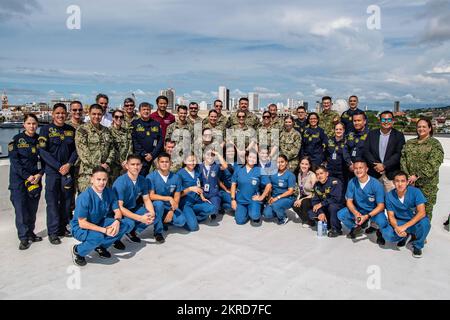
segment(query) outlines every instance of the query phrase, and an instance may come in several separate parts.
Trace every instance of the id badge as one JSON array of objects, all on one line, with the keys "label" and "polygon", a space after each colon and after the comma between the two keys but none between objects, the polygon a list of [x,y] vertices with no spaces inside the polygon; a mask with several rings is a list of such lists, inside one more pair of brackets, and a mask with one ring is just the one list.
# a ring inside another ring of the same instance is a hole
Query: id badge
[{"label": "id badge", "polygon": [[157,140],[154,140],[153,145],[153,147],[156,147],[158,142]]},{"label": "id badge", "polygon": [[201,187],[201,183],[199,179],[197,177],[197,187]]},{"label": "id badge", "polygon": [[332,155],[332,160],[336,160],[337,156],[336,152],[335,154],[334,152]]},{"label": "id badge", "polygon": [[209,192],[210,186],[209,184],[205,184],[204,186],[204,190],[205,192]]},{"label": "id badge", "polygon": [[355,148],[352,153],[352,157],[356,157],[356,154],[357,152]]}]

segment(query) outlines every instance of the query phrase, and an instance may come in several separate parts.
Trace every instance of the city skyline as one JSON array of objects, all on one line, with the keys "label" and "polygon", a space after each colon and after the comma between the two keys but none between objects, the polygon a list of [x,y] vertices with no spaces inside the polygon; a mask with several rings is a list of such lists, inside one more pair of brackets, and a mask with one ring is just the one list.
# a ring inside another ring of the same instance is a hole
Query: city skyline
[{"label": "city skyline", "polygon": [[[229,89],[230,101],[253,92],[258,94],[260,107],[290,99],[307,101],[312,106],[325,94],[337,99],[347,99],[350,94],[359,95],[362,105],[373,109],[392,108],[393,102],[398,100],[407,107],[443,106],[450,105],[450,0],[379,1],[381,27],[373,30],[367,27],[372,1],[346,2],[332,2],[321,0],[314,2],[286,0],[275,3],[263,3],[253,0],[242,2],[230,0],[224,8],[222,2],[197,0],[187,3],[179,0],[167,1],[133,1],[133,5],[102,0],[95,2],[77,1],[81,14],[80,30],[70,30],[66,27],[67,9],[72,3],[68,1],[25,0],[20,2],[4,0],[0,5],[0,44],[3,49],[0,55],[0,91],[6,90],[11,104],[45,101],[61,98],[76,99],[88,104],[92,103],[97,93],[101,92],[109,95],[112,105],[118,105],[133,92],[137,100],[153,102],[161,89],[176,88],[177,96],[189,101],[206,101],[210,104],[218,95],[218,87],[222,85]],[[188,14],[200,17],[188,23],[169,23],[167,13],[171,21],[182,21]]]}]

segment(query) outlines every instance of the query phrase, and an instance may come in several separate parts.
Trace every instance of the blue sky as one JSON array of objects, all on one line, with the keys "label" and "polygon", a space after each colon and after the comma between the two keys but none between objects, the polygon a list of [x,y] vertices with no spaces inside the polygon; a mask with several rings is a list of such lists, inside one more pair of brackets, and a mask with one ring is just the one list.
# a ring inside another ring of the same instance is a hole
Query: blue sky
[{"label": "blue sky", "polygon": [[[91,104],[97,92],[109,94],[112,105],[118,105],[134,91],[138,101],[154,101],[160,89],[174,87],[177,94],[190,100],[211,102],[216,97],[218,86],[226,85],[235,97],[259,91],[262,106],[272,102],[286,102],[287,98],[302,99],[312,104],[325,94],[344,99],[353,94],[360,96],[361,104],[374,108],[391,107],[394,100],[400,100],[404,106],[450,105],[450,0],[348,1],[290,1],[142,0],[129,1],[105,0],[49,0],[0,0],[0,90],[5,90],[11,103],[21,103],[65,97],[78,99]],[[67,6],[77,4],[81,10],[81,30],[69,30],[66,26]],[[378,5],[381,10],[381,30],[368,30],[366,23],[370,15],[367,11],[369,5]]]}]

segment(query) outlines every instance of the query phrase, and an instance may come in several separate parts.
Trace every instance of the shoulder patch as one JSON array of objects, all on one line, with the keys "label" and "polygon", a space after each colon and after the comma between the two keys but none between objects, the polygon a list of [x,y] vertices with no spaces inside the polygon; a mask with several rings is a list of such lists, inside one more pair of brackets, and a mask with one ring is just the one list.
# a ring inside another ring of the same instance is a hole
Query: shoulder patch
[{"label": "shoulder patch", "polygon": [[10,152],[14,150],[14,142],[10,142],[8,145],[8,151]]}]

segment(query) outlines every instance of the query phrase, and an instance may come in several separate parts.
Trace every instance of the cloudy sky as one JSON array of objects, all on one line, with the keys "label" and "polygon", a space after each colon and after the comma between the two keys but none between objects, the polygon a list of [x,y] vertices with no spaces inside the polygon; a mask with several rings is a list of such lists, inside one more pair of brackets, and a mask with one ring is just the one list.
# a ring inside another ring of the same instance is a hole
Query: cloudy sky
[{"label": "cloudy sky", "polygon": [[[111,0],[0,0],[0,91],[5,90],[11,103],[42,101],[63,97],[80,99],[91,104],[97,92],[109,94],[112,105],[117,105],[133,92],[139,101],[153,101],[161,88],[174,87],[177,94],[191,100],[211,102],[216,96],[219,84],[227,86],[235,97],[252,92],[260,92],[261,106],[271,102],[286,102],[287,98],[302,99],[312,104],[323,95],[331,95],[334,99],[347,97],[351,94],[360,95],[361,104],[374,108],[391,107],[394,100],[400,100],[404,106],[450,105],[450,0],[347,1],[259,0],[131,0],[127,1]],[[67,8],[71,5],[78,5],[81,11],[81,30],[67,29]],[[366,26],[372,15],[366,11],[371,4],[380,7],[381,28],[373,30]]]}]

